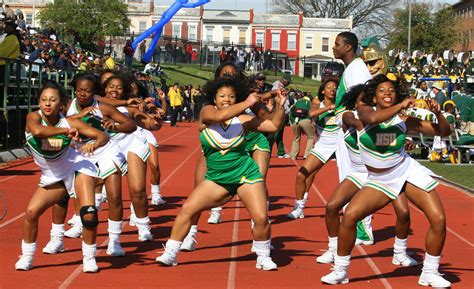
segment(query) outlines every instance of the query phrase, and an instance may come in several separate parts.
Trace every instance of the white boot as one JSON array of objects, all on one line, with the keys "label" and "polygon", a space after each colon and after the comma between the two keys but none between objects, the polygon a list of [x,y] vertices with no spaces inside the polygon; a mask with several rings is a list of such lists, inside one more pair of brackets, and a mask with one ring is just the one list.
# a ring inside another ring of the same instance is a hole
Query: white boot
[{"label": "white boot", "polygon": [[70,238],[79,238],[82,236],[83,226],[81,221],[80,216],[75,216],[75,218],[74,225],[68,230],[64,233],[64,236]]},{"label": "white boot", "polygon": [[125,256],[125,252],[121,246],[120,239],[120,235],[122,231],[122,221],[114,221],[109,219],[108,222],[108,228],[109,238],[108,247],[106,252],[108,255],[115,256]]},{"label": "white boot", "polygon": [[197,225],[192,225],[187,235],[183,241],[183,242],[180,248],[181,251],[192,251],[196,250],[196,246],[197,242],[195,239],[195,236],[197,232]]},{"label": "white boot", "polygon": [[76,214],[73,214],[73,215],[67,222],[68,225],[73,226],[75,224],[76,220]]},{"label": "white boot", "polygon": [[154,205],[162,205],[166,203],[165,199],[164,201],[160,193],[160,189],[159,185],[151,185],[151,204]]},{"label": "white boot", "polygon": [[221,222],[222,207],[216,207],[216,208],[212,208],[211,211],[210,216],[207,221],[210,224],[217,224]]},{"label": "white boot", "polygon": [[19,260],[17,261],[15,265],[15,269],[18,270],[27,271],[33,268],[33,260],[34,254],[36,250],[36,243],[25,243],[22,239],[22,246],[21,244],[22,251],[22,255],[19,256]]},{"label": "white boot", "polygon": [[135,227],[136,225],[136,217],[134,209],[133,204],[130,204],[130,212],[129,225]]},{"label": "white boot", "polygon": [[350,263],[350,255],[348,256],[338,256],[336,253],[335,260],[335,264],[331,273],[322,277],[321,280],[322,283],[333,285],[340,284],[345,284],[349,282],[348,273],[348,267]]},{"label": "white boot", "polygon": [[148,216],[147,216],[143,218],[138,218],[137,216],[135,220],[136,222],[136,226],[138,230],[138,235],[139,233],[138,239],[141,241],[152,241],[153,239],[153,237],[150,231],[151,231],[151,228],[149,224],[150,222],[150,220]]},{"label": "white boot", "polygon": [[329,237],[328,248],[329,249],[320,256],[316,258],[316,262],[319,263],[326,264],[330,264],[334,263],[334,259],[337,251],[337,242],[338,238],[336,237]]},{"label": "white boot", "polygon": [[47,244],[43,249],[43,253],[48,254],[56,254],[64,251],[64,246],[63,237],[65,232],[64,229],[64,224],[56,224],[52,223],[52,228],[50,232],[50,240]]},{"label": "white boot", "polygon": [[405,267],[417,266],[418,262],[409,256],[406,251],[407,249],[407,239],[400,239],[396,237],[395,236],[394,251],[394,252],[392,260],[392,264],[397,265],[399,265]]},{"label": "white boot", "polygon": [[95,207],[98,209],[96,210],[101,210],[101,206],[104,200],[102,195],[100,192],[99,194],[95,194]]},{"label": "white boot", "polygon": [[295,200],[295,204],[294,209],[286,216],[290,219],[295,219],[304,218],[304,211],[306,200],[304,198],[300,200]]},{"label": "white boot", "polygon": [[98,267],[96,263],[95,257],[96,253],[96,245],[89,245],[83,242],[82,241],[83,262],[83,272],[86,273],[93,273],[98,272]]},{"label": "white boot", "polygon": [[164,253],[160,256],[156,258],[156,262],[157,262],[162,265],[169,266],[175,266],[178,264],[176,258],[182,244],[182,242],[177,241],[170,239],[169,239],[166,244]]},{"label": "white boot", "polygon": [[271,257],[270,258],[270,253],[271,239],[264,241],[257,241],[253,240],[252,248],[252,252],[256,252],[257,256],[256,268],[259,269],[266,271],[276,270],[278,267],[273,261]]},{"label": "white boot", "polygon": [[418,281],[418,284],[424,286],[430,286],[438,288],[446,288],[451,286],[451,283],[442,277],[442,275],[438,272],[440,260],[440,256],[432,256],[425,252],[425,259],[423,265],[422,272]]}]

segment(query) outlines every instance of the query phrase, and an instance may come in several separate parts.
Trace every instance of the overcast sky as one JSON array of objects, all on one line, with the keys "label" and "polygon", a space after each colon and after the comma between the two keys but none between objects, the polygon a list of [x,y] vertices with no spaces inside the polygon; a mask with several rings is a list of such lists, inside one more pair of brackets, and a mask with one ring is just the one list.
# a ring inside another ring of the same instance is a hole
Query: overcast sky
[{"label": "overcast sky", "polygon": [[[260,13],[266,13],[266,2],[271,3],[271,0],[210,0],[212,1],[204,6],[206,7],[216,9],[247,9],[254,8],[255,12]],[[459,2],[459,0],[429,0],[430,2],[437,3],[446,3],[453,4]],[[168,5],[174,2],[173,0],[155,0],[155,3],[162,5]],[[269,9],[271,13],[271,4],[269,4]],[[188,2],[194,2],[197,0],[191,0]],[[413,0],[411,1],[417,1]]]}]

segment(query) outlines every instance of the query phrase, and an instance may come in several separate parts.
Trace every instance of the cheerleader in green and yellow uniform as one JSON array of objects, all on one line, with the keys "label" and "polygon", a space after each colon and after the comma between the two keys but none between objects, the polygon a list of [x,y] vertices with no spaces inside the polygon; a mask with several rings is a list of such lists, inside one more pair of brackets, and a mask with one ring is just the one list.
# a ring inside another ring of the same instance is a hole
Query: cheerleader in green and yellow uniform
[{"label": "cheerleader in green and yellow uniform", "polygon": [[270,121],[244,114],[244,110],[254,105],[258,100],[258,94],[250,94],[245,101],[240,91],[244,86],[239,79],[231,78],[220,78],[208,84],[205,89],[210,105],[204,107],[201,113],[200,139],[206,161],[207,170],[204,181],[197,185],[184,204],[173,225],[170,239],[166,243],[165,252],[156,259],[158,263],[169,266],[176,265],[176,256],[180,249],[183,240],[191,227],[192,219],[204,210],[224,204],[237,194],[247,208],[251,218],[254,222],[252,251],[258,255],[256,268],[266,270],[275,270],[277,266],[270,257],[270,244],[271,232],[268,218],[267,199],[262,175],[258,167],[246,150],[245,134],[249,131],[272,132],[276,131],[283,122],[285,114],[283,107],[287,97],[280,94],[277,102],[279,107]]},{"label": "cheerleader in green and yellow uniform", "polygon": [[361,158],[368,170],[367,180],[360,191],[353,197],[345,211],[344,215],[338,230],[338,242],[333,271],[320,279],[323,283],[336,284],[349,282],[348,273],[348,268],[350,264],[350,254],[353,248],[356,237],[356,222],[377,211],[399,197],[403,193],[424,213],[430,224],[426,237],[426,253],[421,276],[418,282],[422,286],[443,287],[450,287],[451,283],[443,278],[438,271],[440,258],[446,235],[446,219],[442,203],[438,194],[435,189],[438,182],[432,178],[433,173],[411,158],[405,151],[405,137],[407,132],[415,132],[424,134],[445,136],[450,134],[451,130],[449,124],[441,113],[440,106],[433,100],[429,101],[428,106],[438,119],[438,124],[432,123],[408,116],[399,116],[400,111],[413,105],[413,100],[403,98],[399,84],[391,81],[385,75],[379,75],[367,83],[362,100],[366,105],[358,108],[358,116],[365,128],[357,132]]}]

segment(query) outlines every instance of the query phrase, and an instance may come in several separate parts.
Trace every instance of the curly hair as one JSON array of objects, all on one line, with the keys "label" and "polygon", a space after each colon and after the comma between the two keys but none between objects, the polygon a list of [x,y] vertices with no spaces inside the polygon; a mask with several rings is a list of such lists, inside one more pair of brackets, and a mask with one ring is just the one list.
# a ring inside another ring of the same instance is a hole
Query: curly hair
[{"label": "curly hair", "polygon": [[371,106],[375,106],[373,99],[376,95],[376,91],[378,86],[383,83],[387,82],[391,82],[394,86],[396,95],[396,104],[404,100],[409,94],[409,88],[405,81],[402,79],[395,81],[390,80],[386,75],[380,74],[372,79],[366,82],[365,88],[364,88],[362,100],[366,105]]},{"label": "curly hair", "polygon": [[222,87],[230,87],[234,89],[236,97],[236,103],[244,101],[248,96],[249,91],[247,85],[244,80],[239,77],[221,77],[223,78],[218,78],[212,81],[210,81],[203,87],[203,91],[205,95],[207,103],[211,105],[215,105],[215,96],[217,95],[217,91]]},{"label": "curly hair", "polygon": [[81,80],[89,81],[92,82],[93,86],[93,90],[94,94],[99,94],[100,92],[100,79],[95,75],[89,72],[81,72],[83,73],[76,74],[73,79],[72,82],[72,86],[76,91],[77,87],[77,82]]},{"label": "curly hair", "polygon": [[112,76],[106,80],[102,86],[100,95],[104,97],[106,96],[105,89],[111,81],[117,79],[121,81],[122,83],[123,90],[123,94],[121,98],[122,100],[126,100],[129,98],[130,94],[130,85],[125,78],[124,78],[120,76],[114,75]]},{"label": "curly hair", "polygon": [[357,99],[360,94],[364,92],[365,84],[359,84],[354,86],[343,96],[342,105],[346,107],[347,110],[354,110],[356,105]]},{"label": "curly hair", "polygon": [[318,93],[318,98],[321,103],[324,99],[324,90],[326,86],[329,82],[333,82],[336,83],[336,87],[338,85],[339,81],[339,79],[335,77],[327,77],[324,82],[322,82],[319,88]]},{"label": "curly hair", "polygon": [[234,75],[226,75],[223,77],[237,77],[246,78],[246,77],[241,68],[235,63],[231,61],[228,61],[221,63],[217,68],[215,72],[214,79],[220,78],[221,71],[227,66],[231,66],[236,72],[236,74]]}]

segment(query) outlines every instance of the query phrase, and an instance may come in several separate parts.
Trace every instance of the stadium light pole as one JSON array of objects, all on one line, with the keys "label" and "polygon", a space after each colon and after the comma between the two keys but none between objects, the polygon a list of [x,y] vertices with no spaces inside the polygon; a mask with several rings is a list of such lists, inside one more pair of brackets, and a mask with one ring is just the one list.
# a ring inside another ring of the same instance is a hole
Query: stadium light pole
[{"label": "stadium light pole", "polygon": [[408,10],[409,14],[408,15],[408,44],[407,51],[408,49],[408,54],[411,54],[411,23],[412,13],[411,0],[408,0]]}]

